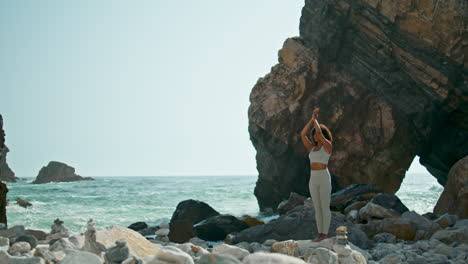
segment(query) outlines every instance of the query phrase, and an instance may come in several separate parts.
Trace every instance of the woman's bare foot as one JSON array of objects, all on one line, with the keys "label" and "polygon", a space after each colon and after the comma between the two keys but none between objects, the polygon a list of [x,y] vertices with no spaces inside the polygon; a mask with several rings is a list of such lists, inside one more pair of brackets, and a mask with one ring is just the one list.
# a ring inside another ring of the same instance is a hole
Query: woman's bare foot
[{"label": "woman's bare foot", "polygon": [[328,237],[327,234],[321,233],[319,233],[318,237],[315,239],[311,241],[313,242],[319,242]]}]

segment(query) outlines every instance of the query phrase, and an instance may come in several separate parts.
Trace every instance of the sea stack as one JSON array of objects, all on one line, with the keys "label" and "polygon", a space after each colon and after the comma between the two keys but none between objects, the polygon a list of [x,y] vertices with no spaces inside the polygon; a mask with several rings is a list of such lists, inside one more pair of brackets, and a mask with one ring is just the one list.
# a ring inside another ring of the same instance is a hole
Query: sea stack
[{"label": "sea stack", "polygon": [[40,170],[38,175],[33,183],[34,184],[39,184],[53,182],[71,182],[76,181],[95,180],[90,177],[82,177],[75,174],[75,169],[72,167],[60,162],[55,161],[51,161],[48,165]]},{"label": "sea stack", "polygon": [[12,170],[7,163],[7,153],[9,152],[9,148],[5,145],[1,151],[0,160],[0,180],[6,182],[15,182],[19,179],[15,175],[15,174]]}]

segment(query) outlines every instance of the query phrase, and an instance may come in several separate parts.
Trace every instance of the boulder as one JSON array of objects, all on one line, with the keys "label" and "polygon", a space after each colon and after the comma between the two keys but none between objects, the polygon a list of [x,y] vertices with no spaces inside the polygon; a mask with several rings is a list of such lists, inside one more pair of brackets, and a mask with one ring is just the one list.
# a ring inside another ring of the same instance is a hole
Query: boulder
[{"label": "boulder", "polygon": [[467,175],[468,169],[468,155],[455,163],[451,168],[448,174],[447,181],[444,187],[444,190],[438,200],[434,208],[434,213],[441,215],[446,213],[458,215],[461,218],[468,218],[468,179]]},{"label": "boulder", "polygon": [[125,260],[129,257],[129,249],[126,245],[126,241],[124,239],[120,239],[115,242],[116,245],[107,250],[105,254],[105,260],[110,264],[119,264]]},{"label": "boulder", "polygon": [[378,234],[383,233],[389,233],[395,235],[397,239],[412,240],[416,237],[417,227],[411,220],[403,218],[388,218],[381,220],[375,220],[371,221],[366,224],[360,225],[360,229],[366,233],[368,237],[372,237]]},{"label": "boulder", "polygon": [[38,240],[46,240],[47,234],[46,232],[39,230],[26,229],[25,232],[26,235],[30,235],[35,237]]},{"label": "boulder", "polygon": [[462,228],[450,229],[443,229],[436,232],[432,235],[431,239],[435,239],[446,244],[450,244],[454,242],[461,243],[467,243],[468,245],[468,228],[464,227],[460,227]]},{"label": "boulder", "polygon": [[51,161],[46,167],[41,168],[37,177],[32,183],[35,184],[40,184],[52,182],[69,182],[78,181],[95,180],[90,177],[82,177],[75,174],[75,169],[63,163],[55,161]]},{"label": "boulder", "polygon": [[396,211],[398,214],[402,214],[407,211],[409,211],[409,210],[401,201],[396,195],[392,194],[382,193],[380,193],[374,197],[370,202],[371,203],[382,206],[382,207]]},{"label": "boulder", "polygon": [[14,240],[15,244],[17,242],[27,242],[30,246],[31,249],[35,249],[38,243],[38,242],[37,238],[31,235],[23,235],[16,237]]},{"label": "boulder", "polygon": [[300,250],[299,245],[296,241],[292,240],[288,240],[284,241],[278,242],[271,244],[272,252],[279,253],[295,257],[299,257]]},{"label": "boulder", "polygon": [[190,199],[180,202],[177,206],[171,218],[170,225],[170,230],[169,237],[170,241],[178,243],[182,243],[186,242],[191,238],[195,236],[195,232],[192,230],[190,230],[193,225],[199,222],[209,218],[213,216],[219,215],[219,213],[210,206],[203,202]]},{"label": "boulder", "polygon": [[278,211],[280,215],[282,215],[296,207],[296,206],[303,205],[305,200],[306,200],[306,197],[298,194],[292,191],[288,199],[282,202],[278,205],[277,211]]},{"label": "boulder", "polygon": [[314,249],[311,255],[307,258],[307,262],[309,263],[318,264],[324,263],[333,264],[338,264],[338,255],[334,252],[328,249],[319,247],[321,248]]},{"label": "boulder", "polygon": [[167,263],[180,264],[194,264],[194,262],[190,255],[178,248],[173,246],[165,246],[159,250],[153,260],[152,260],[146,263],[149,264],[163,264]]},{"label": "boulder", "polygon": [[339,205],[356,199],[356,198],[365,196],[369,198],[368,201],[374,196],[382,191],[380,187],[374,184],[352,184],[336,192],[331,194],[331,207],[338,207]]},{"label": "boulder", "polygon": [[29,243],[27,242],[15,242],[13,245],[12,244],[8,250],[8,253],[13,256],[20,256],[21,254],[28,253],[31,249],[31,247]]},{"label": "boulder", "polygon": [[433,221],[436,223],[442,228],[444,228],[449,227],[454,225],[458,219],[458,216],[456,215],[452,215],[447,213],[440,216],[440,217]]},{"label": "boulder", "polygon": [[98,230],[96,234],[96,241],[102,244],[107,248],[113,247],[116,241],[120,239],[124,239],[129,250],[130,254],[140,259],[142,259],[146,257],[153,256],[158,252],[161,246],[150,242],[139,233],[130,229],[123,227],[116,226],[107,227],[102,230]]},{"label": "boulder", "polygon": [[143,222],[137,222],[132,224],[127,228],[134,230],[134,231],[138,231],[148,228],[148,227],[147,223]]},{"label": "boulder", "polygon": [[231,215],[223,214],[211,217],[198,223],[194,226],[197,236],[202,239],[212,241],[216,241],[223,240],[228,234],[233,233],[237,233],[250,227],[235,217]]},{"label": "boulder", "polygon": [[359,219],[369,221],[373,218],[383,219],[386,218],[399,217],[400,215],[399,213],[391,209],[388,209],[382,206],[370,202],[360,209],[358,213]]}]

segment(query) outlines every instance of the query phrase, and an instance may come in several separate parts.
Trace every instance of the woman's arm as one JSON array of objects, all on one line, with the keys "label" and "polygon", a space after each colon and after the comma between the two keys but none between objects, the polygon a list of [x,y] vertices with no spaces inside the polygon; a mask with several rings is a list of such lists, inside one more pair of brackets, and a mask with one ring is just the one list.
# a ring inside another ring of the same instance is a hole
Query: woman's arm
[{"label": "woman's arm", "polygon": [[319,138],[319,139],[323,145],[326,152],[331,153],[332,147],[332,145],[330,141],[323,136],[322,130],[316,118],[314,121],[315,133],[317,133]]},{"label": "woman's arm", "polygon": [[316,119],[318,114],[319,108],[315,108],[313,113],[312,117],[302,130],[300,134],[301,135],[301,139],[303,144],[310,153],[311,149],[312,151],[313,145],[312,143],[307,136],[307,133],[310,131],[311,127]]}]

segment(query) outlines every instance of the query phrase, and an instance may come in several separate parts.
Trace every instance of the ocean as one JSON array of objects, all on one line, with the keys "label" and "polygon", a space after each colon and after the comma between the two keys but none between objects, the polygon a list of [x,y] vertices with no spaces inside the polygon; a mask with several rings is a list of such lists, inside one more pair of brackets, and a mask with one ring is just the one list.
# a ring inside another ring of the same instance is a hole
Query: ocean
[{"label": "ocean", "polygon": [[[52,223],[55,218],[61,218],[72,232],[84,232],[88,218],[93,218],[99,227],[114,225],[127,226],[135,222],[142,221],[147,222],[150,226],[169,221],[178,203],[187,199],[199,200],[207,203],[220,213],[241,216],[245,214],[263,219],[275,218],[259,212],[257,201],[253,193],[257,177],[253,176],[174,176],[140,177],[96,177],[94,181],[88,181],[65,183],[31,184],[33,178],[22,179],[16,183],[7,183],[9,189],[8,198],[10,202],[7,208],[7,214],[9,226],[22,225],[29,229],[36,229],[49,232]],[[406,177],[400,189],[396,194],[408,208],[421,214],[432,211],[435,204],[443,189],[430,174],[411,174]],[[15,201],[18,197],[30,202],[34,205],[26,209],[18,206]]]}]

